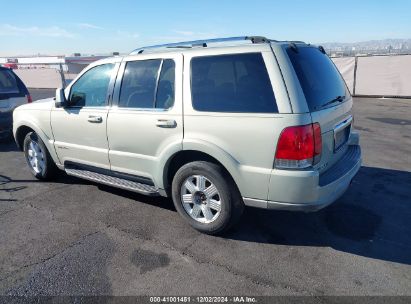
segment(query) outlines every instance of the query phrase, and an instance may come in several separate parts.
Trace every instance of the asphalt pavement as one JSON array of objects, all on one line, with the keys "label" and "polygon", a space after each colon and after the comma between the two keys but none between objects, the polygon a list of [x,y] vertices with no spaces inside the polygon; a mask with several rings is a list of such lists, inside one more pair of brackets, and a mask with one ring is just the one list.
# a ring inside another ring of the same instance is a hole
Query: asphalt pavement
[{"label": "asphalt pavement", "polygon": [[[225,236],[215,237],[201,234],[192,229],[180,218],[168,198],[151,198],[70,177],[62,172],[53,182],[39,182],[31,176],[22,154],[12,142],[0,145],[0,294],[19,295],[319,295],[411,295],[411,100],[358,98],[354,100],[355,116],[355,128],[360,132],[364,163],[348,191],[334,204],[316,213],[282,212],[247,208],[239,224]],[[54,95],[51,90],[31,90],[33,99]]]}]

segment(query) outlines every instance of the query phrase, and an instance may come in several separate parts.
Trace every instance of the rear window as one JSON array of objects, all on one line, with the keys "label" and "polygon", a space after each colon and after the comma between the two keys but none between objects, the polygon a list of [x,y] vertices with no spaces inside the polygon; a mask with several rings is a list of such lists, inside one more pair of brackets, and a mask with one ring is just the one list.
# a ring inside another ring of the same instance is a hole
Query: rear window
[{"label": "rear window", "polygon": [[19,93],[20,91],[15,77],[13,72],[7,69],[0,69],[0,94],[8,94]]},{"label": "rear window", "polygon": [[237,54],[212,56],[196,57],[191,60],[191,87],[193,108],[198,111],[223,112],[258,113],[277,113],[278,111],[273,91],[266,67],[261,53],[248,53],[246,54]]},{"label": "rear window", "polygon": [[287,52],[299,80],[308,104],[310,111],[315,111],[326,107],[328,102],[332,106],[330,102],[340,96],[343,97],[348,93],[344,82],[339,72],[328,56],[315,47],[301,47],[295,48],[287,47]]}]

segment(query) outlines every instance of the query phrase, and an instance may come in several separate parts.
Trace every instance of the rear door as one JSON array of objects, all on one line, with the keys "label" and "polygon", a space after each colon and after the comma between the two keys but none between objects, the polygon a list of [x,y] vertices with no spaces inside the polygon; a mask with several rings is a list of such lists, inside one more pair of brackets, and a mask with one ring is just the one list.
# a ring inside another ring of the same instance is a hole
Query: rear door
[{"label": "rear door", "polygon": [[234,50],[230,48],[223,50],[217,48],[213,49],[195,50],[185,53],[184,75],[188,75],[184,80],[184,150],[198,149],[212,156],[222,162],[230,172],[239,188],[243,197],[266,199],[268,191],[268,183],[274,160],[276,143],[281,132],[289,123],[291,118],[296,125],[301,123],[298,117],[287,118],[290,111],[288,97],[282,81],[281,75],[272,52],[266,45],[249,47],[238,47]]},{"label": "rear door", "polygon": [[182,74],[183,56],[179,54],[156,54],[146,55],[140,54],[125,58],[122,62],[115,86],[113,105],[108,114],[107,132],[109,144],[109,157],[112,170],[154,180],[153,175],[161,168],[160,159],[164,159],[163,154],[171,150],[177,151],[182,149],[183,130],[182,105]]},{"label": "rear door", "polygon": [[319,122],[321,128],[323,145],[322,150],[321,161],[315,166],[320,172],[324,171],[340,159],[346,150],[351,129],[352,119],[352,98],[348,89],[341,75],[327,54],[317,47],[304,45],[293,45],[284,47],[297,76],[306,100],[307,109],[311,114],[313,123]]}]

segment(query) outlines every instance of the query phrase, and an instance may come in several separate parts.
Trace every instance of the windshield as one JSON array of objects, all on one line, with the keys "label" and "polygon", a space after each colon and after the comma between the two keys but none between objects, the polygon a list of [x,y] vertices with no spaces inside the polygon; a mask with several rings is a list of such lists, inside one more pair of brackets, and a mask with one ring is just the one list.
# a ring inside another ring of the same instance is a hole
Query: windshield
[{"label": "windshield", "polygon": [[309,46],[298,46],[298,48],[287,47],[287,52],[299,80],[308,104],[309,110],[314,111],[319,110],[327,106],[333,106],[344,100],[345,96],[349,94],[346,89],[346,85],[339,72],[328,56],[315,47]]},{"label": "windshield", "polygon": [[15,77],[13,73],[9,70],[4,69],[0,69],[0,94],[15,93],[19,93],[19,88]]}]

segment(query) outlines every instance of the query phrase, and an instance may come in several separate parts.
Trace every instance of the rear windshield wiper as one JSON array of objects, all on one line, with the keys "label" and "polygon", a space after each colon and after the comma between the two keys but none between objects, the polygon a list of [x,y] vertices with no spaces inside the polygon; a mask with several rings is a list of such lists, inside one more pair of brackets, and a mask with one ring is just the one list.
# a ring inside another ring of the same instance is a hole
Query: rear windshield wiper
[{"label": "rear windshield wiper", "polygon": [[323,108],[327,106],[336,102],[343,102],[345,100],[345,96],[337,96],[337,97],[321,105],[319,108]]}]

